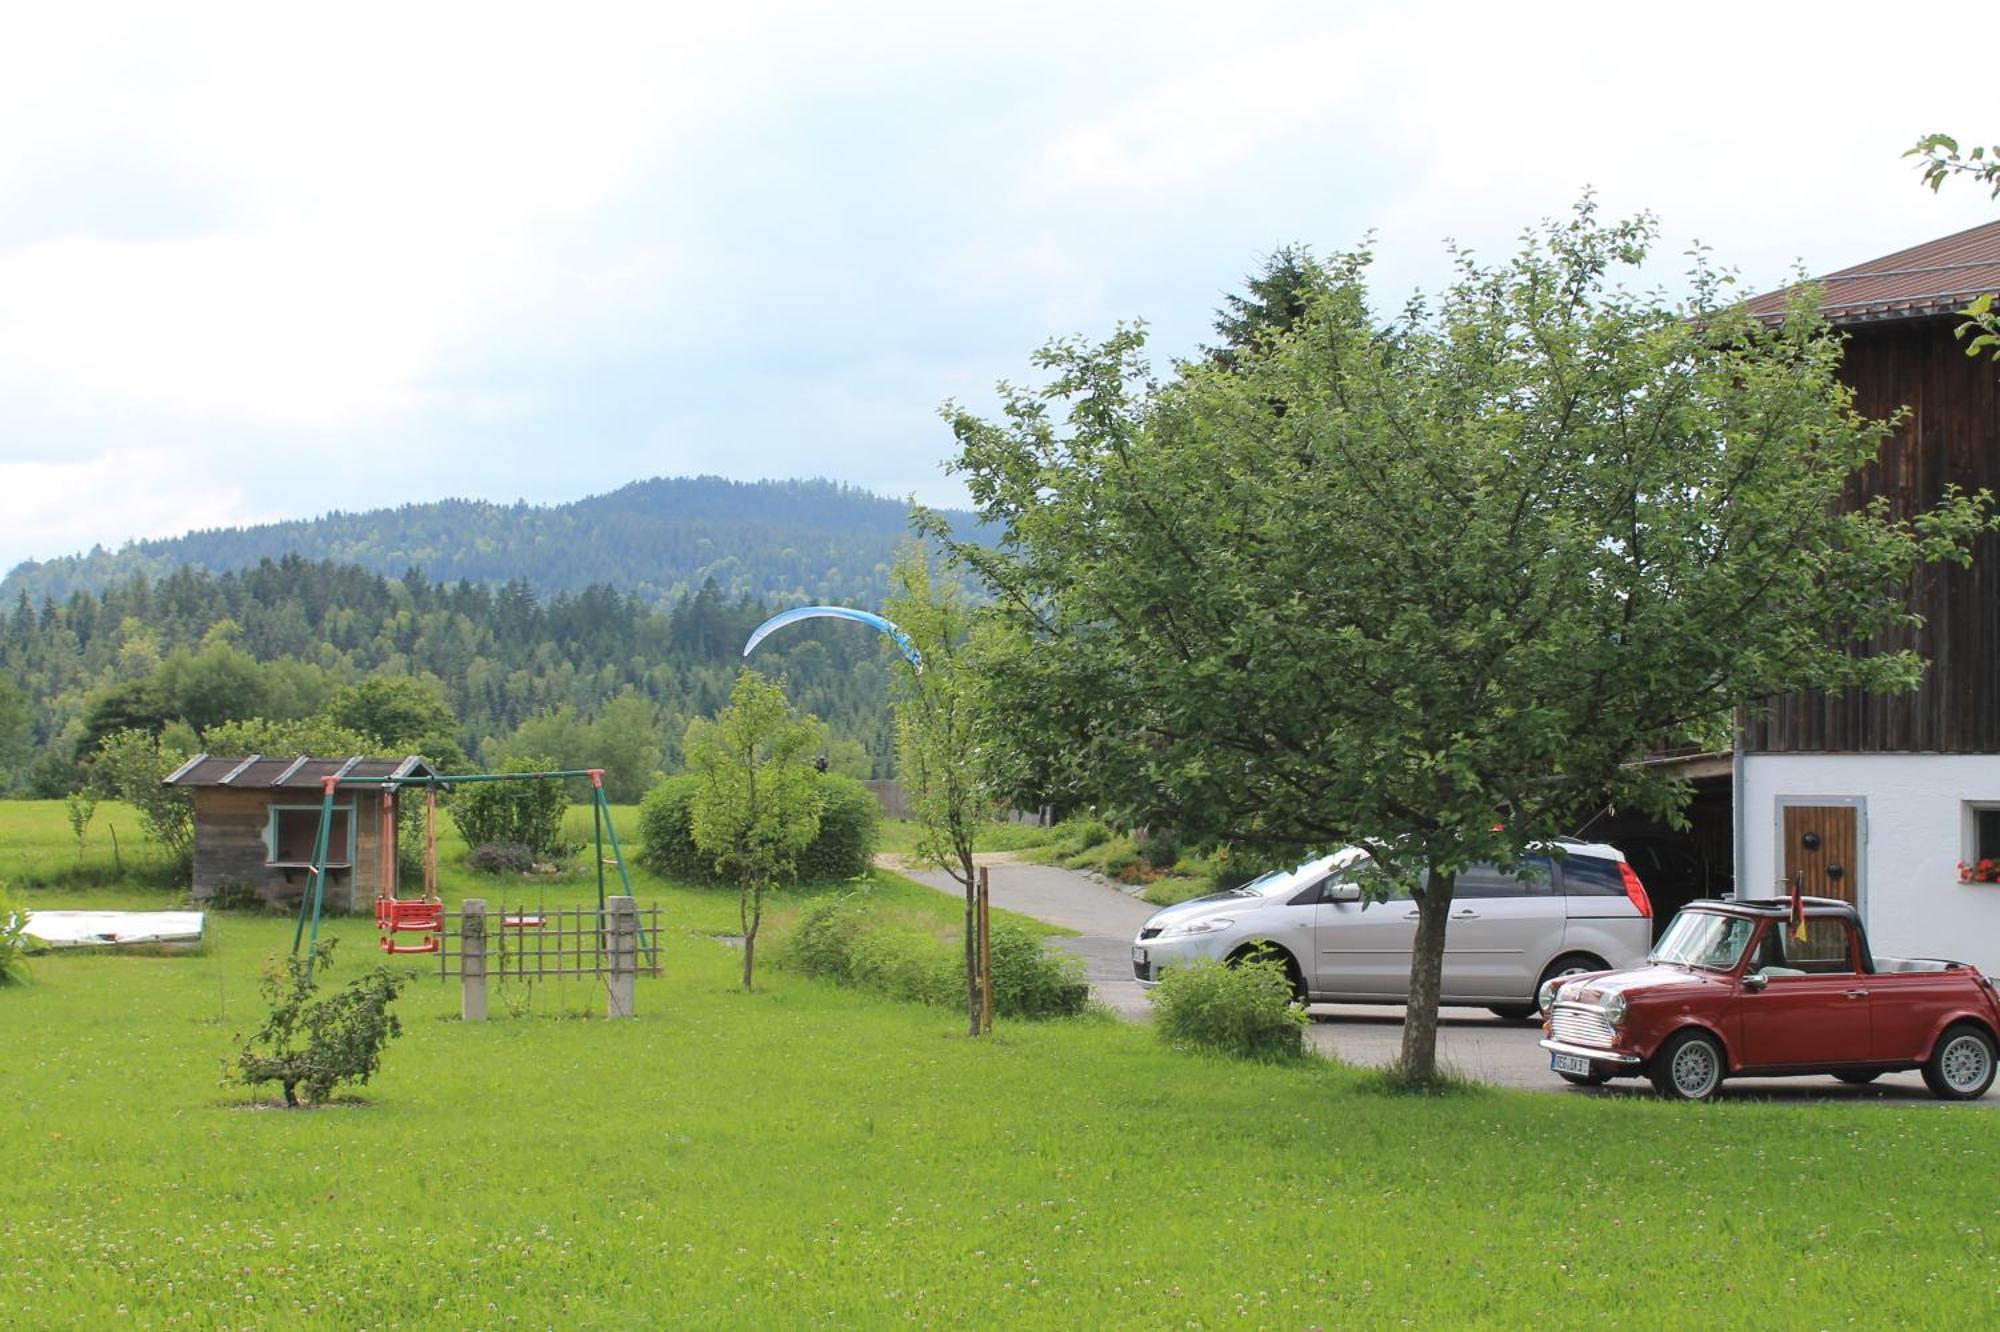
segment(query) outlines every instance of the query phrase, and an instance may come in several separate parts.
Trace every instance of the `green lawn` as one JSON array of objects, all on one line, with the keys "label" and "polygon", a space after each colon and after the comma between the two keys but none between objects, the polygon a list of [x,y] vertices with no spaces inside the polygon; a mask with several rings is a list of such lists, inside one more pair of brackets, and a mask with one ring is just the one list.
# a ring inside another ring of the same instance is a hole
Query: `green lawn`
[{"label": "green lawn", "polygon": [[[290,941],[284,919],[218,915],[202,956],[44,956],[27,986],[0,992],[0,1326],[851,1327],[898,1323],[1048,1326],[1515,1327],[1531,1321],[1891,1326],[2000,1320],[2000,1203],[1990,1183],[2000,1115],[1928,1104],[1668,1106],[1641,1098],[1483,1093],[1414,1101],[1373,1094],[1339,1066],[1252,1067],[1171,1054],[1142,1029],[1098,1021],[1008,1025],[986,1042],[962,1037],[955,1016],[766,972],[755,996],[732,988],[740,957],[709,937],[735,927],[730,894],[684,890],[641,874],[638,894],[667,908],[665,977],[640,980],[636,1021],[567,1020],[602,1003],[587,985],[536,995],[533,1016],[460,1024],[455,989],[424,979],[401,1002],[406,1029],[362,1104],[298,1112],[249,1108],[247,1091],[218,1081],[234,1035],[256,1020],[256,968]],[[0,803],[0,876],[20,881],[46,808]],[[128,888],[28,893],[31,904],[88,905],[148,898]],[[375,954],[365,922],[338,920],[344,975]],[[595,891],[581,876],[545,890],[550,903]],[[920,902],[924,891],[885,880],[878,891]],[[480,882],[453,869],[454,894]]]}]

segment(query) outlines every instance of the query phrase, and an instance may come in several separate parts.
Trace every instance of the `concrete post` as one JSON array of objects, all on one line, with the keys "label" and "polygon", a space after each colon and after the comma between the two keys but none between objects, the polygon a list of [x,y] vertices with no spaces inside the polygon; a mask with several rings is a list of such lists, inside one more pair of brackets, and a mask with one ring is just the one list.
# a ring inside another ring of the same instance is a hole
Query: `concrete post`
[{"label": "concrete post", "polygon": [[488,1015],[487,944],[487,920],[486,903],[479,899],[465,899],[461,905],[460,956],[462,987],[462,1020],[469,1022],[484,1022]]},{"label": "concrete post", "polygon": [[637,966],[638,919],[635,899],[630,896],[613,896],[606,900],[609,973],[607,988],[607,1018],[628,1018],[634,1015],[635,982]]}]

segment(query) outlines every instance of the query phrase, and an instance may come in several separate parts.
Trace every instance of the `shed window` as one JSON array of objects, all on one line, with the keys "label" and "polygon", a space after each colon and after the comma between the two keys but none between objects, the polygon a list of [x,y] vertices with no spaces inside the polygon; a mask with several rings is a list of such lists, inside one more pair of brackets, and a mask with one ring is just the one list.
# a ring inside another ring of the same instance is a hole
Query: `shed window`
[{"label": "shed window", "polygon": [[[270,854],[266,863],[275,866],[311,866],[322,811],[320,806],[272,806],[267,845]],[[352,864],[352,805],[334,808],[327,857],[327,867],[350,868]]]}]

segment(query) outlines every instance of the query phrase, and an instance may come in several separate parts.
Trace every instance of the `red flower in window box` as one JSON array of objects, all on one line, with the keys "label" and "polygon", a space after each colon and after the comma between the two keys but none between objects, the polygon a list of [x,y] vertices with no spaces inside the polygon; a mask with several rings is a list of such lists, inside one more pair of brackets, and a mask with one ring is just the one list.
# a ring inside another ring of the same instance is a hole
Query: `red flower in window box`
[{"label": "red flower in window box", "polygon": [[2000,866],[1991,858],[1983,858],[1971,866],[1961,861],[1958,865],[1959,877],[1962,882],[1991,883],[2000,883]]}]

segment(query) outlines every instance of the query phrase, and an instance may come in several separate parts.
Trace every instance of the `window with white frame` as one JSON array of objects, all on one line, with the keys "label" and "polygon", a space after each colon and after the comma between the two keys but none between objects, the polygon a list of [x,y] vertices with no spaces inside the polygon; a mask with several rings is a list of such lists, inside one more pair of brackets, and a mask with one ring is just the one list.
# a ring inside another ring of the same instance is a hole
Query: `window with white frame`
[{"label": "window with white frame", "polygon": [[1960,864],[1960,879],[1970,882],[2000,883],[2000,801],[1988,802],[1968,802],[1965,809],[1966,849]]}]

